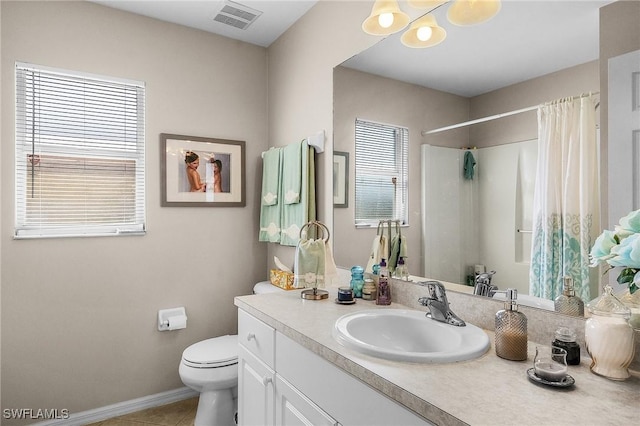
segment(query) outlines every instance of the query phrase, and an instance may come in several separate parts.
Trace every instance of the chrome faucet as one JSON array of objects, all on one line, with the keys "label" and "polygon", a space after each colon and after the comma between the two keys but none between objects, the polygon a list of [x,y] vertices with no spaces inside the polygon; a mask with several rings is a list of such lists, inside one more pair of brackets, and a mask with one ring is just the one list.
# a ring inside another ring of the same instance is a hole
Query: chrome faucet
[{"label": "chrome faucet", "polygon": [[482,296],[491,297],[495,294],[499,287],[491,284],[491,280],[496,271],[491,271],[489,272],[481,273],[476,275],[475,277],[474,294]]},{"label": "chrome faucet", "polygon": [[418,299],[420,304],[429,308],[430,312],[427,313],[426,316],[438,321],[457,326],[466,326],[466,323],[450,310],[444,286],[439,281],[427,281],[423,282],[419,282],[418,284],[426,287],[429,294],[427,297],[422,297]]}]

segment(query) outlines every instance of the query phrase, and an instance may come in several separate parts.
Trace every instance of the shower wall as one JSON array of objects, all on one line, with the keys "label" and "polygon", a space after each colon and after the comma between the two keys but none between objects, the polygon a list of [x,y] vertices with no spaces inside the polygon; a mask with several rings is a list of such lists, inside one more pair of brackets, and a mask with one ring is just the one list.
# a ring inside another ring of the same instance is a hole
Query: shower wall
[{"label": "shower wall", "polygon": [[474,180],[465,180],[463,174],[464,150],[422,145],[423,234],[424,276],[451,282],[464,283],[468,275],[472,275],[476,264],[485,265],[486,269],[498,271],[492,280],[500,289],[517,288],[519,292],[528,293],[528,281],[532,220],[532,207],[537,155],[537,140],[533,140],[471,150],[476,162]]}]

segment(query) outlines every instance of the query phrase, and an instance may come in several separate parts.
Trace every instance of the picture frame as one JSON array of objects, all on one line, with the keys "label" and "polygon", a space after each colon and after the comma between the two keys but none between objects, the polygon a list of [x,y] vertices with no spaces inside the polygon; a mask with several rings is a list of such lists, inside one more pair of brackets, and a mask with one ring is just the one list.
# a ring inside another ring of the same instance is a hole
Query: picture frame
[{"label": "picture frame", "polygon": [[161,149],[161,206],[166,207],[244,207],[246,203],[246,176],[245,141],[230,140],[204,137],[169,134],[161,133],[160,137]]},{"label": "picture frame", "polygon": [[349,162],[349,152],[344,152],[334,151],[333,160],[333,206],[339,208],[344,208],[348,207],[348,202]]}]

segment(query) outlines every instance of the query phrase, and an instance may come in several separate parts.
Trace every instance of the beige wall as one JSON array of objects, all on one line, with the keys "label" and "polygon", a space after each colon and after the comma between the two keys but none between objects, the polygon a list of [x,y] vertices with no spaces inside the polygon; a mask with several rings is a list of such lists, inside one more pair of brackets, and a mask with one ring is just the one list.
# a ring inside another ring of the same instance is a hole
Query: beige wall
[{"label": "beige wall", "polygon": [[[1,208],[2,358],[2,380],[3,408],[66,408],[75,413],[184,386],[177,375],[182,349],[201,339],[237,332],[237,313],[232,297],[250,293],[254,283],[265,277],[267,246],[257,242],[261,154],[267,147],[267,49],[84,2],[2,2],[2,102],[1,191],[3,195]],[[31,240],[13,241],[13,137],[14,107],[14,61],[25,62],[144,81],[146,85],[147,235],[142,237],[116,237]],[[160,161],[159,134],[163,132],[246,141],[247,205],[243,208],[160,208]],[[157,332],[157,310],[185,305],[188,317],[188,329],[169,332]]]},{"label": "beige wall", "polygon": [[[269,48],[269,142],[271,146],[281,146],[301,139],[320,130],[326,131],[327,152],[317,156],[318,208],[318,219],[324,222],[331,228],[333,223],[332,184],[333,110],[333,68],[353,55],[371,46],[381,38],[367,35],[361,31],[361,23],[370,13],[372,1],[341,1],[321,0]],[[294,248],[269,244],[268,264],[273,267],[273,255],[277,256],[287,264],[293,265]]]},{"label": "beige wall", "polygon": [[[474,97],[470,99],[470,119],[492,116],[496,114],[517,110],[555,100],[564,97],[569,97],[591,92],[598,92],[600,86],[598,61],[593,61],[542,76]],[[470,142],[472,146],[483,147],[533,139],[537,138],[537,111],[531,111],[470,126]]]}]

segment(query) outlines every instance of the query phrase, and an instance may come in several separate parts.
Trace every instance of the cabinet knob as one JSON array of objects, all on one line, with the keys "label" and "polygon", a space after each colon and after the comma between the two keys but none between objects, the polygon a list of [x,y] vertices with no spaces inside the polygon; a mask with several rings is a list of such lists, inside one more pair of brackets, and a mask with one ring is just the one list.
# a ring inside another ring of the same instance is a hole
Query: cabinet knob
[{"label": "cabinet knob", "polygon": [[263,378],[263,385],[266,386],[271,383],[273,382],[272,377],[268,376],[267,376]]},{"label": "cabinet knob", "polygon": [[249,341],[256,338],[255,333],[248,333],[247,337],[247,341]]}]

